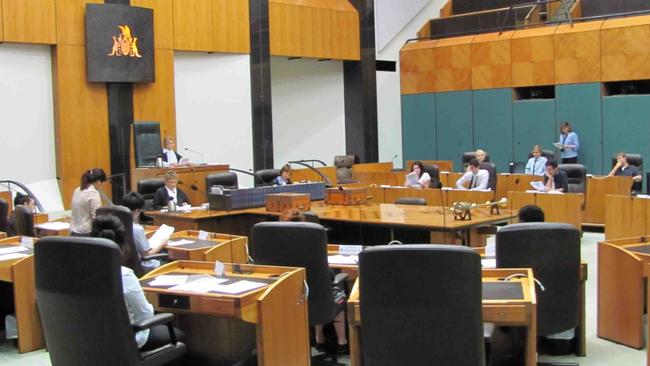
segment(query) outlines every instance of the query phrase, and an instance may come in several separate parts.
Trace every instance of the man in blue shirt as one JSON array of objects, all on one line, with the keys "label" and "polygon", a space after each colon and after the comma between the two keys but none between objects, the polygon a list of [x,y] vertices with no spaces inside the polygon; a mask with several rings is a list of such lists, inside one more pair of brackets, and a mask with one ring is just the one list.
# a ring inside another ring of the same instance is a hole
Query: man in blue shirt
[{"label": "man in blue shirt", "polygon": [[543,176],[545,172],[545,168],[547,160],[546,158],[542,156],[542,150],[540,145],[535,145],[531,153],[534,156],[530,158],[527,163],[525,169],[525,174],[530,175],[534,175]]}]

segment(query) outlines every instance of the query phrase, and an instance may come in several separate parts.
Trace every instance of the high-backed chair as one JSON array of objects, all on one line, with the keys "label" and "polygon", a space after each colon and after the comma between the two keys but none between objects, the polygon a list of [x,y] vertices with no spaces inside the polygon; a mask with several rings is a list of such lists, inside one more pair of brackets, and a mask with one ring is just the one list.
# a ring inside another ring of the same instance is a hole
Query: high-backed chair
[{"label": "high-backed chair", "polygon": [[[471,159],[476,157],[475,151],[469,151],[471,152],[467,152],[463,153],[461,164],[461,168],[462,166],[463,168],[468,164]],[[489,154],[487,152],[485,158],[484,162],[489,162],[490,160]]]},{"label": "high-backed chair", "polygon": [[15,227],[15,235],[20,235],[24,236],[35,237],[34,218],[33,213],[23,206],[17,206],[12,214],[13,220]]},{"label": "high-backed chair", "polygon": [[576,328],[579,324],[580,262],[581,258],[580,249],[580,232],[573,225],[556,223],[522,223],[504,226],[496,235],[496,263],[498,268],[532,268],[535,278],[540,281],[543,286],[543,291],[537,290],[537,331],[539,336],[546,336]]},{"label": "high-backed chair", "polygon": [[[172,314],[159,314],[138,324],[131,324],[124,299],[120,266],[120,251],[117,245],[109,240],[97,238],[67,237],[45,237],[35,247],[35,277],[37,302],[51,363],[55,366],[77,365],[108,366],[118,365],[133,366],[143,366],[164,365],[183,355],[187,349],[184,344],[176,341],[171,322],[174,318]],[[168,325],[172,342],[153,351],[141,353],[135,341],[135,332],[164,324]]]},{"label": "high-backed chair", "polygon": [[492,191],[496,191],[497,183],[497,177],[496,167],[494,163],[484,162],[479,164],[479,169],[483,169],[488,171],[489,175],[488,188],[492,190]]},{"label": "high-backed chair", "polygon": [[8,202],[0,197],[0,231],[6,233],[8,230]]},{"label": "high-backed chair", "polygon": [[429,188],[440,188],[443,186],[442,185],[440,181],[440,170],[437,164],[423,164],[424,170],[424,172],[428,173],[431,179],[430,181]]},{"label": "high-backed chair", "polygon": [[207,191],[206,193],[209,194],[211,187],[216,186],[221,186],[225,189],[238,189],[238,178],[236,173],[232,172],[222,172],[218,173],[214,173],[209,175],[205,178],[205,183]]},{"label": "high-backed chair", "polygon": [[357,161],[357,157],[354,155],[344,155],[342,156],[335,156],[334,160],[334,164],[336,168],[337,180],[337,184],[343,184],[350,183],[354,182],[353,177],[352,167]]},{"label": "high-backed chair", "polygon": [[[631,165],[638,167],[642,177],[643,167],[643,157],[639,154],[632,154],[626,153],[627,162]],[[632,186],[632,191],[638,193],[642,193],[642,188],[643,182],[634,182]],[[612,157],[612,169],[616,165],[617,161],[616,157]],[[650,185],[648,185],[648,189],[650,189]]]},{"label": "high-backed chair", "polygon": [[394,201],[394,204],[413,205],[420,205],[424,206],[428,205],[426,199],[418,197],[401,197],[403,198],[399,198]]},{"label": "high-backed chair", "polygon": [[433,365],[476,366],[485,364],[484,337],[482,318],[482,293],[480,257],[477,253],[466,247],[442,245],[403,245],[399,246],[381,246],[365,249],[359,256],[360,305],[362,326],[361,339],[364,363],[372,366],[405,365]]},{"label": "high-backed chair", "polygon": [[137,186],[137,192],[141,194],[145,200],[145,205],[143,210],[153,210],[153,203],[154,195],[157,190],[165,185],[164,179],[156,178],[151,178],[149,179],[145,179],[138,181]]},{"label": "high-backed chair", "polygon": [[586,193],[586,181],[587,183],[586,176],[587,172],[585,166],[581,164],[559,164],[558,168],[563,171],[567,174],[568,181],[568,185],[569,193]]},{"label": "high-backed chair", "polygon": [[160,122],[134,122],[134,147],[136,167],[148,167],[155,166],[157,158],[161,155],[162,149],[161,143],[160,126]]},{"label": "high-backed chair", "polygon": [[260,170],[254,172],[254,176],[255,186],[269,186],[274,184],[274,180],[280,175],[280,169],[264,169]]}]

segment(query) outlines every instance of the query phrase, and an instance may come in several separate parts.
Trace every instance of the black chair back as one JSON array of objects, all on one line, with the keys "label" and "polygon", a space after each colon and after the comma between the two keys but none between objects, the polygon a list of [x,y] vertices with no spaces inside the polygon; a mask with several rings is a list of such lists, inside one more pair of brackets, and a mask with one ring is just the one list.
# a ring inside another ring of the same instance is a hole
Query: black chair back
[{"label": "black chair back", "polygon": [[254,173],[255,186],[270,186],[274,184],[274,180],[280,175],[280,169],[262,169],[264,170],[259,170]]},{"label": "black chair back", "polygon": [[354,181],[353,178],[352,166],[358,162],[358,158],[354,155],[344,155],[340,156],[335,156],[334,160],[334,164],[336,168],[337,180],[338,184],[352,183]]},{"label": "black chair back", "polygon": [[[475,151],[469,151],[471,152],[467,152],[463,153],[461,164],[461,167],[465,167],[469,162],[471,159],[476,157]],[[490,160],[489,154],[487,152],[485,158],[484,162],[489,162]]]},{"label": "black chair back", "polygon": [[138,181],[137,186],[137,192],[141,194],[145,200],[145,205],[143,210],[153,210],[153,204],[154,196],[157,190],[165,185],[164,179],[158,178],[150,178]]},{"label": "black chair back", "polygon": [[251,233],[250,254],[255,264],[284,266],[305,268],[309,295],[308,301],[309,321],[311,325],[330,323],[336,315],[336,306],[333,295],[331,273],[328,265],[327,252],[327,235],[325,230],[321,225],[308,222],[262,222],[253,226]]},{"label": "black chair back", "polygon": [[394,204],[413,205],[420,205],[424,206],[428,205],[426,199],[418,197],[401,197],[403,198],[399,198],[394,201]]},{"label": "black chair back", "polygon": [[116,244],[109,240],[97,238],[69,237],[44,237],[35,247],[35,277],[37,302],[50,358],[53,366],[64,365],[138,365],[141,359],[131,326],[124,299],[120,266],[120,251]]},{"label": "black chair back", "polygon": [[105,215],[112,215],[118,218],[123,224],[125,231],[126,243],[129,247],[131,252],[129,257],[126,261],[126,266],[133,270],[137,277],[141,277],[145,274],[135,242],[133,228],[133,217],[131,211],[127,208],[123,206],[114,205],[112,206],[101,207],[96,210],[96,216]]},{"label": "black chair back", "polygon": [[225,189],[238,189],[238,177],[236,173],[232,172],[222,172],[218,173],[214,173],[209,175],[205,178],[205,182],[207,191],[206,194],[209,194],[211,187],[216,186],[221,186]]},{"label": "black chair back", "polygon": [[496,167],[494,163],[484,162],[479,164],[479,169],[483,169],[488,171],[489,174],[488,187],[490,189],[493,191],[496,191],[497,183],[497,177]]},{"label": "black chair back", "polygon": [[587,174],[585,166],[581,164],[559,164],[558,168],[563,171],[567,174],[568,182],[568,187],[569,193],[586,193],[586,174]]},{"label": "black chair back", "polygon": [[[643,159],[641,155],[640,154],[636,154],[626,153],[626,159],[628,163],[629,164],[637,167],[641,169],[643,165]],[[612,167],[616,166],[617,160],[616,156],[615,155],[612,159]]]},{"label": "black chair back", "polygon": [[23,206],[19,205],[20,206],[15,207],[13,214],[12,214],[15,227],[15,235],[20,235],[24,236],[35,237],[34,218],[33,213]]},{"label": "black chair back", "polygon": [[426,365],[473,366],[484,365],[485,360],[482,315],[482,293],[480,257],[477,253],[466,247],[442,245],[402,245],[398,246],[380,246],[367,249],[360,253],[359,271],[363,356],[365,364],[377,366],[390,365]]},{"label": "black chair back", "polygon": [[437,164],[423,164],[424,170],[424,172],[428,173],[431,179],[429,186],[429,188],[440,188],[442,187],[442,183],[440,181],[440,170]]},{"label": "black chair back", "polygon": [[9,228],[8,225],[8,202],[0,197],[0,231],[3,232],[7,233]]},{"label": "black chair back", "polygon": [[160,122],[134,122],[134,147],[136,167],[150,167],[155,166],[157,157],[161,155],[162,149],[161,143],[160,126]]},{"label": "black chair back", "polygon": [[525,174],[525,168],[527,163],[525,162],[510,162],[509,165],[509,173],[512,174]]},{"label": "black chair back", "polygon": [[315,224],[320,224],[320,219],[318,215],[318,214],[315,213],[310,211],[306,211],[302,213],[304,217],[306,222],[317,223]]},{"label": "black chair back", "polygon": [[573,225],[554,223],[521,223],[508,225],[497,232],[496,237],[496,260],[498,268],[532,268],[534,275],[544,286],[544,291],[537,290],[537,325],[538,335],[548,335],[568,330],[577,326],[578,322],[578,303],[580,275],[580,233]]}]

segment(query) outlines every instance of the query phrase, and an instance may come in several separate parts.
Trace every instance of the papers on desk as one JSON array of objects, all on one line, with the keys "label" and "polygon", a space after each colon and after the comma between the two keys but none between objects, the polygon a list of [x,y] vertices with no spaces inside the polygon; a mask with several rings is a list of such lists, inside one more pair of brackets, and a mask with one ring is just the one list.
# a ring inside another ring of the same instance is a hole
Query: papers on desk
[{"label": "papers on desk", "polygon": [[167,246],[178,246],[187,244],[191,244],[195,242],[195,241],[184,239],[179,239],[181,240],[172,241],[168,241]]},{"label": "papers on desk", "polygon": [[524,191],[527,193],[532,193],[549,194],[563,194],[563,192],[554,190],[554,191],[547,191],[529,190]]},{"label": "papers on desk", "polygon": [[539,181],[533,181],[529,183],[535,190],[540,191],[545,191],[545,186],[543,182]]},{"label": "papers on desk", "polygon": [[156,231],[148,241],[151,247],[156,247],[166,240],[168,240],[175,230],[175,228],[167,225],[163,224]]},{"label": "papers on desk", "polygon": [[35,226],[36,228],[46,230],[54,231],[69,230],[70,228],[70,223],[64,222],[49,222],[41,224]]},{"label": "papers on desk", "polygon": [[339,255],[334,255],[328,256],[328,264],[349,265],[356,265],[358,262],[358,256],[356,255],[343,255],[337,254]]},{"label": "papers on desk", "polygon": [[212,277],[204,277],[199,279],[184,283],[170,288],[169,290],[176,291],[181,291],[201,293],[208,293],[212,291],[216,291],[218,286],[222,283],[228,281],[227,279],[223,279]]},{"label": "papers on desk", "polygon": [[496,268],[496,258],[486,258],[481,260],[481,264],[483,268]]},{"label": "papers on desk", "polygon": [[209,234],[208,232],[201,230],[200,230],[198,235],[198,239],[201,240],[208,240]]},{"label": "papers on desk", "polygon": [[20,253],[12,253],[8,254],[0,255],[0,261],[12,260],[13,259],[28,257],[29,256],[28,254]]},{"label": "papers on desk", "polygon": [[161,275],[156,277],[153,281],[149,282],[149,286],[160,286],[164,287],[169,286],[178,286],[186,283],[189,276],[187,275]]},{"label": "papers on desk", "polygon": [[215,291],[224,293],[233,294],[241,293],[250,291],[267,285],[264,283],[256,282],[245,280],[240,280],[227,285],[218,285]]},{"label": "papers on desk", "polygon": [[0,255],[8,254],[12,253],[23,252],[28,250],[29,249],[23,246],[8,246],[10,247],[0,248]]}]

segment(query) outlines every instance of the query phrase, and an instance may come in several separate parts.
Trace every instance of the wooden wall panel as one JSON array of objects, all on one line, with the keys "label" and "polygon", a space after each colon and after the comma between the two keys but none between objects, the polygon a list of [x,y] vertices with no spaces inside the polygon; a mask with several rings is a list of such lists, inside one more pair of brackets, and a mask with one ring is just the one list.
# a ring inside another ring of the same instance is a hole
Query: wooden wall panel
[{"label": "wooden wall panel", "polygon": [[515,31],[511,41],[512,61],[512,86],[517,87],[541,85],[552,85],[555,83],[554,44],[553,34],[555,33],[557,26],[542,27]]},{"label": "wooden wall panel", "polygon": [[213,35],[213,0],[173,0],[173,7],[174,45],[174,50],[199,51],[203,51],[210,52],[214,50]]},{"label": "wooden wall panel", "polygon": [[400,68],[401,94],[431,93],[435,91],[434,48],[437,40],[406,44],[400,52]]},{"label": "wooden wall panel", "polygon": [[250,53],[250,41],[249,2],[237,0],[214,0],[213,5],[213,33],[214,50],[218,52]]},{"label": "wooden wall panel", "polygon": [[603,25],[601,33],[602,61],[602,81],[631,80],[646,79],[650,78],[650,62],[647,61],[650,57],[650,16],[635,17],[614,19],[606,20]]},{"label": "wooden wall panel", "polygon": [[139,7],[149,8],[154,10],[154,41],[156,49],[173,49],[173,25],[172,8],[173,0],[131,0],[131,5]]},{"label": "wooden wall panel", "polygon": [[511,87],[512,83],[511,40],[514,32],[505,32],[501,34],[497,33],[483,34],[477,35],[474,39],[471,46],[472,74],[472,89],[481,89],[502,88]]},{"label": "wooden wall panel", "polygon": [[3,14],[2,10],[3,4],[3,0],[0,0],[0,42],[4,40],[3,25],[3,19],[2,21]]},{"label": "wooden wall panel", "polygon": [[57,44],[74,45],[85,45],[85,7],[87,3],[103,3],[103,0],[56,0],[56,28]]},{"label": "wooden wall panel", "polygon": [[49,44],[55,44],[56,38],[55,5],[54,0],[3,0],[2,5],[3,26],[4,40],[7,42]]},{"label": "wooden wall panel", "polygon": [[[107,92],[105,84],[92,84],[86,82],[85,46],[59,45],[54,49],[53,58],[55,125],[57,173],[64,181],[60,185],[65,206],[69,207],[73,190],[78,184],[79,178],[84,171],[93,167],[102,167],[110,175],[110,158],[108,136]],[[110,192],[108,187],[103,191]]]},{"label": "wooden wall panel", "polygon": [[554,36],[555,70],[555,74],[556,84],[599,82],[601,79],[601,64],[600,29],[603,23],[602,21],[592,21],[594,22],[577,23],[572,27],[565,24],[559,26]]},{"label": "wooden wall panel", "polygon": [[465,36],[463,37],[449,38],[438,40],[434,49],[435,77],[435,88],[437,92],[468,90],[472,89],[471,66],[471,42],[475,36]]},{"label": "wooden wall panel", "polygon": [[158,49],[155,53],[156,65],[156,82],[151,84],[134,84],[134,119],[137,121],[156,121],[160,122],[161,136],[167,135],[176,136],[174,73],[174,51]]}]

